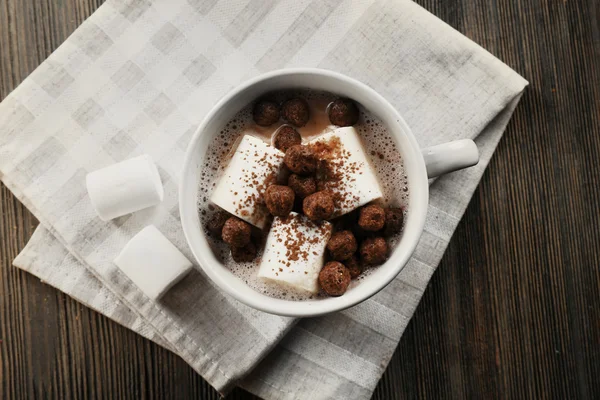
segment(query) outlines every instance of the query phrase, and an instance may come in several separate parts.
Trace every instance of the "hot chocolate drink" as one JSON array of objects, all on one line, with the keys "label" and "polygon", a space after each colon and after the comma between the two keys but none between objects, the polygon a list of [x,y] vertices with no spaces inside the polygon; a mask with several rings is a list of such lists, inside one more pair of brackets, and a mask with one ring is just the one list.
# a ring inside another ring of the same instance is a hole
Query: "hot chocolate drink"
[{"label": "hot chocolate drink", "polygon": [[274,93],[257,100],[238,112],[210,144],[200,178],[198,193],[198,209],[213,251],[232,272],[255,290],[273,297],[291,300],[301,300],[340,295],[355,286],[375,268],[384,262],[402,236],[404,218],[409,199],[409,188],[400,153],[392,136],[378,119],[353,101],[325,92],[294,90]]}]

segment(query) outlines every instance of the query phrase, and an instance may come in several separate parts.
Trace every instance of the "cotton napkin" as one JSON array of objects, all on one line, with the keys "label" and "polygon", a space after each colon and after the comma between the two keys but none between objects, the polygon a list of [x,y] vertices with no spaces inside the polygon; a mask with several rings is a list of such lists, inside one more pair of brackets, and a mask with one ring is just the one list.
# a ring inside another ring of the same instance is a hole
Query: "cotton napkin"
[{"label": "cotton napkin", "polygon": [[[0,104],[0,178],[38,218],[42,224],[14,263],[113,319],[179,354],[215,388],[225,394],[236,383],[265,398],[370,398],[445,249],[527,83],[504,64],[411,1],[303,1],[131,0],[106,2],[24,82]],[[188,258],[193,259],[181,232],[177,207],[177,186],[184,150],[197,124],[219,98],[241,81],[268,70],[298,66],[316,66],[346,73],[370,85],[390,101],[406,119],[422,147],[460,138],[475,138],[483,155],[478,167],[441,177],[431,185],[431,204],[424,233],[415,254],[398,277],[387,288],[361,305],[329,316],[298,321],[257,312],[220,293],[197,268],[158,302],[149,301],[111,262],[125,243],[143,227],[154,223]],[[156,161],[166,190],[162,205],[106,223],[97,218],[85,193],[85,173],[146,152]]]}]

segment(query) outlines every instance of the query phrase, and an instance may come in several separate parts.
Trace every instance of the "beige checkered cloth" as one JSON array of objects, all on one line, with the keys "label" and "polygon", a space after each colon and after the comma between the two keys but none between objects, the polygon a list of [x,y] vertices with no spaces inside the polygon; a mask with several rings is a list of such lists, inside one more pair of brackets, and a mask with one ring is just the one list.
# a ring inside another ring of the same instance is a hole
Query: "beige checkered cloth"
[{"label": "beige checkered cloth", "polygon": [[[180,355],[215,388],[224,393],[237,384],[267,399],[369,398],[395,349],[477,185],[527,82],[504,64],[411,1],[268,0],[109,0],[0,105],[0,178],[42,222],[30,242],[14,263],[78,300]],[[404,116],[422,147],[460,138],[475,138],[483,154],[479,166],[443,177],[431,185],[431,205],[423,237],[412,259],[394,281],[375,297],[353,308],[325,317],[298,321],[257,312],[218,292],[198,268],[158,302],[149,301],[112,262],[125,243],[143,227],[153,223],[192,260],[181,230],[177,202],[178,177],[188,139],[205,114],[229,90],[246,79],[272,69],[300,66],[315,66],[339,71],[365,82],[386,97]],[[87,172],[146,152],[156,160],[165,189],[165,200],[160,206],[107,222],[98,219],[86,194],[84,179]]]}]

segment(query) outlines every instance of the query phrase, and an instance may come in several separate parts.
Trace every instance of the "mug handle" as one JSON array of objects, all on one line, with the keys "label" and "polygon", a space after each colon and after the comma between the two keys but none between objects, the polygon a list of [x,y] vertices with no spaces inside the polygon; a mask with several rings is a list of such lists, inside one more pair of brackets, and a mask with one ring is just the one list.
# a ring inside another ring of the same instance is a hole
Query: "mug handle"
[{"label": "mug handle", "polygon": [[434,178],[446,173],[473,166],[479,162],[479,151],[474,141],[470,139],[463,139],[426,148],[422,150],[422,154],[425,161],[428,178]]}]

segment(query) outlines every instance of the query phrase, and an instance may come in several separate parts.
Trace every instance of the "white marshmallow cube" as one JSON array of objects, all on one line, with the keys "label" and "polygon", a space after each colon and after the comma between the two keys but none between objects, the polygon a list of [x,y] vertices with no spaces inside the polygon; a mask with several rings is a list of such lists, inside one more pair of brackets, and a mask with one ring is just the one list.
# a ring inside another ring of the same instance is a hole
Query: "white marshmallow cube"
[{"label": "white marshmallow cube", "polygon": [[90,173],[86,177],[86,185],[92,205],[101,219],[107,221],[158,204],[163,200],[164,192],[158,171],[151,158],[147,154],[120,162]]},{"label": "white marshmallow cube", "polygon": [[335,217],[340,216],[372,201],[384,197],[376,173],[368,159],[357,131],[352,127],[342,127],[326,133],[309,142],[309,146],[318,143],[323,143],[336,150],[328,153],[330,164],[334,166],[334,171],[340,176],[340,180],[335,182],[324,182],[324,189],[328,189],[343,200],[336,202]]},{"label": "white marshmallow cube", "polygon": [[275,217],[267,238],[258,273],[258,277],[270,280],[302,292],[317,293],[319,289],[318,280],[319,273],[323,266],[326,245],[331,235],[332,227],[330,223],[326,222],[314,223],[305,216],[292,212],[287,218]]},{"label": "white marshmallow cube", "polygon": [[192,264],[153,224],[146,227],[133,237],[125,246],[119,255],[115,258],[114,262],[129,278],[134,284],[152,300],[157,300],[188,273],[192,268]]},{"label": "white marshmallow cube", "polygon": [[269,214],[262,199],[263,194],[268,184],[273,182],[279,172],[283,161],[284,153],[260,139],[249,135],[244,135],[223,174],[219,180],[210,198],[212,203],[245,221],[262,229]]}]

